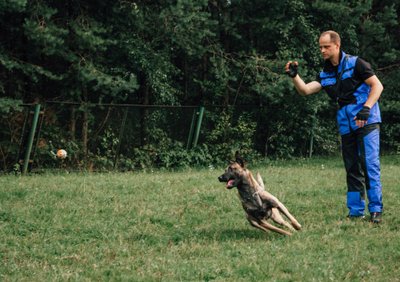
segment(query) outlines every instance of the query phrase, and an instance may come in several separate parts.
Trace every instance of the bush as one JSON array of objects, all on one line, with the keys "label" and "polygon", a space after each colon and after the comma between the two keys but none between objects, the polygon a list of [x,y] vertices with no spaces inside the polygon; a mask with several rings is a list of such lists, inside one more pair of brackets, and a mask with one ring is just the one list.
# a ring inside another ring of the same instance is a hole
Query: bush
[{"label": "bush", "polygon": [[249,160],[256,159],[260,157],[259,153],[254,150],[254,141],[256,132],[257,124],[252,118],[250,113],[241,113],[235,122],[235,120],[232,111],[224,111],[215,118],[215,128],[207,135],[205,143],[209,146],[211,155],[216,163],[220,164],[228,160],[232,159],[236,151],[238,151]]}]

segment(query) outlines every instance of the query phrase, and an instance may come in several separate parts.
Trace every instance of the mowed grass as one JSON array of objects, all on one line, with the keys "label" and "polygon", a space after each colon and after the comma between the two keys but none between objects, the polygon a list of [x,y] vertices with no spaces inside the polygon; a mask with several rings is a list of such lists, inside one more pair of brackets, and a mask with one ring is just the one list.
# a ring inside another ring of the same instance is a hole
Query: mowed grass
[{"label": "mowed grass", "polygon": [[345,204],[346,187],[344,170],[340,158],[274,162],[249,168],[263,176],[267,189],[282,201],[303,226],[303,230],[290,238],[274,233],[265,233],[250,226],[246,220],[235,190],[228,190],[216,180],[224,168],[197,170],[193,169],[177,172],[62,174],[31,175],[26,177],[0,176],[0,281],[9,281],[198,281],[400,281],[400,239],[399,235],[400,169],[399,156],[382,157],[382,176],[385,211],[383,224],[379,225],[345,219],[347,212]]}]

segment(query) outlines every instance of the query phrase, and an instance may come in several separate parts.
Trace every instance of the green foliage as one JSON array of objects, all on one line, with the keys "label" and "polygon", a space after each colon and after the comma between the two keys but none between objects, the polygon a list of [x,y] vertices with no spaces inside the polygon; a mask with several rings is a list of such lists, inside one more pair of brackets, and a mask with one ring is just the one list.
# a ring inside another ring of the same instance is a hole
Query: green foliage
[{"label": "green foliage", "polygon": [[48,6],[43,3],[38,2],[38,6],[31,6],[32,12],[32,18],[26,18],[22,27],[27,40],[30,42],[32,50],[29,50],[33,53],[31,57],[43,55],[45,56],[62,55],[67,51],[65,44],[66,38],[68,34],[68,30],[63,27],[58,26],[51,20],[57,14],[57,10]]},{"label": "green foliage", "polygon": [[169,38],[169,43],[180,51],[190,57],[196,57],[200,58],[207,50],[203,45],[203,41],[209,37],[215,37],[215,29],[216,21],[212,20],[209,13],[206,11],[207,1],[206,0],[196,1],[187,1],[179,0],[175,3],[165,7],[160,14],[159,17],[164,23],[165,33],[166,31]]},{"label": "green foliage", "polygon": [[11,1],[4,1],[0,2],[0,14],[4,14],[12,12],[24,12],[27,5],[28,0],[13,0]]},{"label": "green foliage", "polygon": [[134,148],[133,153],[133,169],[147,170],[151,169],[160,168],[172,169],[192,167],[204,167],[213,165],[215,158],[206,145],[200,145],[188,150],[186,148],[182,143],[164,138],[163,143],[157,146],[153,145],[147,145],[140,148]]},{"label": "green foliage", "polygon": [[384,85],[385,88],[381,103],[381,109],[383,118],[383,122],[381,132],[381,138],[382,148],[385,152],[389,151],[393,151],[400,154],[400,117],[398,114],[398,110],[400,107],[400,100],[398,94],[398,81],[400,81],[400,71],[391,73],[390,77],[384,81],[388,81]]},{"label": "green foliage", "polygon": [[[325,94],[300,99],[282,70],[287,60],[296,60],[300,62],[299,72],[306,82],[313,80],[322,63],[318,48],[318,38],[321,31],[333,29],[342,35],[342,48],[349,53],[358,55],[371,63],[385,87],[381,102],[385,117],[382,132],[384,150],[398,151],[398,109],[396,96],[400,57],[399,24],[399,1],[354,0],[338,1],[312,1],[294,0],[252,1],[250,6],[247,1],[108,1],[62,1],[36,0],[1,1],[0,7],[0,93],[3,97],[24,102],[64,101],[90,103],[115,103],[222,106],[246,106],[263,109],[262,114],[253,114],[242,121],[247,141],[237,141],[251,154],[282,158],[308,155],[310,137],[314,136],[315,150],[319,155],[335,152],[337,140],[334,125],[334,114]],[[204,151],[220,158],[226,158],[230,147],[237,147],[230,138],[225,138],[222,130],[210,123],[202,132],[208,149]],[[183,165],[190,163],[182,150],[182,139],[165,135],[168,151],[177,146],[176,156],[163,157],[167,166],[174,166],[177,159],[182,159]],[[82,107],[76,116],[76,128],[95,127],[95,121],[89,108]],[[87,144],[81,144],[87,136],[74,132],[69,135],[80,140],[70,140],[84,150]],[[217,124],[223,121],[216,119],[221,108],[215,106],[210,114]],[[53,136],[57,130],[46,126],[43,136]],[[143,150],[145,145],[157,147],[156,144],[136,144],[132,151]],[[87,152],[78,152],[83,155],[97,156],[97,151],[92,149]],[[58,119],[69,120],[69,113],[65,110]],[[120,159],[131,167],[130,155]],[[151,132],[142,122],[140,132]],[[167,120],[168,114],[162,114],[157,121]],[[237,127],[236,117],[232,117],[232,127]],[[7,131],[3,120],[0,131]],[[89,117],[88,125],[83,117],[84,113]],[[144,113],[139,119],[147,119]]]},{"label": "green foliage", "polygon": [[236,151],[239,151],[249,160],[259,157],[257,153],[253,148],[253,141],[255,137],[257,124],[252,120],[251,115],[244,113],[238,116],[236,121],[234,121],[233,111],[226,111],[219,114],[215,119],[215,128],[206,136],[206,144],[209,144],[209,148],[214,159],[218,162],[222,162],[233,159]]},{"label": "green foliage", "polygon": [[9,118],[8,114],[14,111],[19,111],[21,110],[20,106],[21,102],[20,100],[16,100],[9,98],[0,98],[0,116],[5,118],[5,119]]},{"label": "green foliage", "polygon": [[0,166],[3,170],[12,169],[7,166],[15,164],[16,157],[18,153],[19,147],[18,141],[20,140],[20,128],[18,124],[21,120],[22,113],[22,109],[20,106],[21,101],[2,97],[0,100],[0,160]]}]

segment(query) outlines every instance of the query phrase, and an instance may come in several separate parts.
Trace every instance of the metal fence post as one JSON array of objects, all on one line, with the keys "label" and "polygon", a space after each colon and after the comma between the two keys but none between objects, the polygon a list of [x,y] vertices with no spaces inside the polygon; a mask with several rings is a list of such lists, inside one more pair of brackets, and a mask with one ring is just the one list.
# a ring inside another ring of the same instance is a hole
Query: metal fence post
[{"label": "metal fence post", "polygon": [[186,149],[188,150],[191,149],[193,139],[193,135],[195,123],[196,121],[196,117],[198,113],[197,109],[194,109],[193,113],[192,118],[190,129],[188,137]]},{"label": "metal fence post", "polygon": [[124,113],[120,129],[119,139],[118,142],[119,142],[118,145],[114,160],[114,164],[113,168],[115,169],[117,167],[117,163],[118,163],[121,146],[124,132],[125,130],[126,123],[128,112],[128,107],[126,107]]},{"label": "metal fence post", "polygon": [[202,105],[199,109],[197,123],[195,134],[194,136],[193,147],[197,146],[199,136],[204,112],[204,108]]},{"label": "metal fence post", "polygon": [[22,174],[25,175],[27,172],[30,159],[30,156],[34,139],[35,134],[39,116],[40,110],[40,104],[36,104],[35,106],[34,117],[33,117],[31,130],[28,138],[28,142],[26,150],[25,155],[24,161]]}]

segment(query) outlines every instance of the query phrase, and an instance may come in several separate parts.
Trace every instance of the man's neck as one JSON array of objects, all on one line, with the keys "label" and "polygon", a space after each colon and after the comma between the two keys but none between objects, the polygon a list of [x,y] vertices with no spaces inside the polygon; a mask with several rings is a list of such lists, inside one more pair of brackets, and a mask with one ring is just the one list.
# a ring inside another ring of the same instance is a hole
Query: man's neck
[{"label": "man's neck", "polygon": [[340,52],[334,55],[336,56],[333,56],[330,60],[331,64],[334,66],[338,66],[340,62],[341,52],[339,51]]}]

